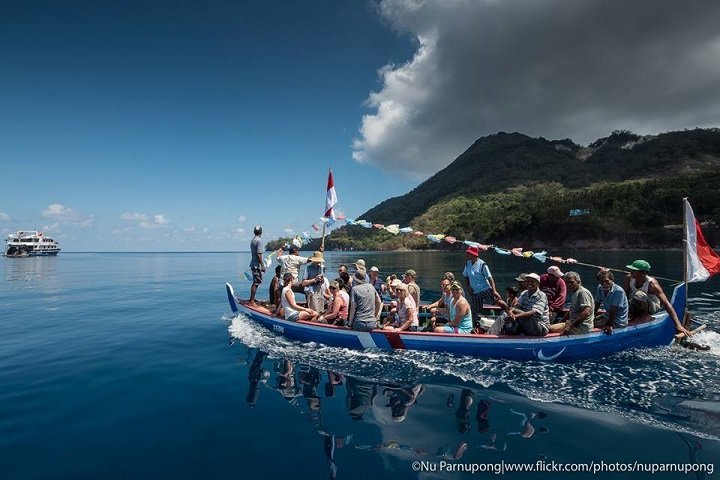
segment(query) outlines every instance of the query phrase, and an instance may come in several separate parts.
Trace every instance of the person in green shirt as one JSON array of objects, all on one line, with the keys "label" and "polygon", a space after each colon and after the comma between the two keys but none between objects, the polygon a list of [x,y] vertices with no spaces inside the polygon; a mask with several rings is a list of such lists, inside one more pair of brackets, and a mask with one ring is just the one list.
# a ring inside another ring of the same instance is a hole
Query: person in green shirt
[{"label": "person in green shirt", "polygon": [[554,324],[550,326],[550,332],[576,335],[590,333],[594,325],[594,316],[595,308],[593,295],[589,290],[582,286],[580,275],[576,272],[569,271],[565,274],[564,278],[568,291],[568,299],[570,303],[570,309],[566,315],[562,323]]}]

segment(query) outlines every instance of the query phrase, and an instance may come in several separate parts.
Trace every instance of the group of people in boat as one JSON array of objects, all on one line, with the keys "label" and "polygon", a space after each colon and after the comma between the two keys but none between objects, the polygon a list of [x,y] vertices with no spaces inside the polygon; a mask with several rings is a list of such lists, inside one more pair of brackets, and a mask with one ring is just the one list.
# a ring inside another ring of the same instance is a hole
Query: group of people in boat
[{"label": "group of people in boat", "polygon": [[[544,336],[550,333],[585,334],[598,327],[611,334],[613,329],[626,327],[629,322],[644,322],[663,307],[673,320],[678,331],[687,333],[657,280],[649,276],[650,264],[644,260],[637,260],[627,267],[630,271],[621,288],[615,281],[613,272],[602,268],[597,274],[598,285],[594,296],[582,283],[580,275],[575,271],[562,272],[558,266],[550,266],[544,274],[524,273],[515,278],[517,285],[506,288],[507,298],[501,298],[487,263],[479,258],[479,249],[471,245],[465,252],[467,260],[462,274],[464,282],[457,281],[452,272],[446,272],[440,282],[441,298],[428,305],[421,305],[416,271],[410,268],[399,279],[394,274],[383,280],[377,267],[373,265],[368,271],[364,259],[355,260],[351,274],[347,265],[339,265],[336,279],[329,280],[324,269],[323,250],[317,251],[310,257],[299,256],[299,247],[291,245],[286,254],[282,248],[276,252],[278,264],[269,287],[269,307],[277,315],[291,321],[299,320],[350,327],[355,330],[368,331],[379,328],[401,331],[417,331],[421,329],[419,314],[430,315],[424,331],[453,334],[487,333],[497,335],[515,335]],[[263,281],[264,272],[262,228],[256,225],[251,243],[251,257],[252,284],[249,304],[254,307],[257,288]],[[482,316],[487,306],[501,310],[501,314],[492,319]],[[298,304],[295,293],[304,293],[307,301],[305,305]],[[305,264],[305,275],[301,279],[300,270]],[[383,301],[383,297],[391,299],[387,305]]]}]

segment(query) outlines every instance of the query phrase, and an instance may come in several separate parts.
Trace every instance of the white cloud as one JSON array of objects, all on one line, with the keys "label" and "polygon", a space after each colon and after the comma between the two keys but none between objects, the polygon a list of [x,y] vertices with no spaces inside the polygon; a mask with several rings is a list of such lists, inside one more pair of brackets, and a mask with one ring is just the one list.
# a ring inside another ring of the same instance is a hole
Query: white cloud
[{"label": "white cloud", "polygon": [[130,221],[147,221],[149,217],[145,214],[139,213],[130,213],[126,212],[126,213],[121,214],[120,218],[123,220]]},{"label": "white cloud", "polygon": [[647,133],[720,124],[720,64],[716,58],[720,47],[720,3],[712,0],[700,0],[681,8],[671,2],[658,4],[655,0],[638,0],[626,4],[623,15],[602,0],[528,2],[523,0],[458,0],[452,1],[382,0],[378,11],[397,31],[409,33],[418,44],[414,57],[402,65],[386,65],[378,71],[383,86],[366,99],[372,113],[363,116],[358,138],[353,141],[353,159],[410,177],[423,178],[443,168],[481,136],[503,131],[553,138],[569,138],[585,144],[620,128]]},{"label": "white cloud", "polygon": [[242,228],[238,228],[236,231],[236,232],[241,234],[245,233],[245,230]]},{"label": "white cloud", "polygon": [[43,211],[42,216],[50,218],[67,218],[75,215],[74,209],[68,208],[61,204],[51,204]]},{"label": "white cloud", "polygon": [[85,215],[72,208],[66,207],[61,204],[55,203],[50,205],[42,212],[42,216],[48,218],[56,220],[62,223],[70,223],[79,226],[86,227],[90,225],[94,222],[94,215]]},{"label": "white cloud", "polygon": [[8,221],[10,220],[10,216],[4,212],[0,212],[0,221]]},{"label": "white cloud", "polygon": [[127,221],[136,222],[139,227],[144,228],[155,228],[167,226],[170,222],[169,220],[165,218],[164,214],[149,215],[144,213],[130,213],[126,212],[126,213],[121,214],[120,218]]},{"label": "white cloud", "polygon": [[238,218],[238,222],[245,222],[247,221],[247,217],[244,215],[240,215]]},{"label": "white cloud", "polygon": [[284,228],[283,231],[284,232],[288,234],[293,234],[294,230],[292,228],[286,227],[288,228]]},{"label": "white cloud", "polygon": [[43,231],[46,232],[50,232],[56,230],[57,230],[60,225],[58,222],[56,222],[54,223],[49,225],[45,225],[43,228]]}]

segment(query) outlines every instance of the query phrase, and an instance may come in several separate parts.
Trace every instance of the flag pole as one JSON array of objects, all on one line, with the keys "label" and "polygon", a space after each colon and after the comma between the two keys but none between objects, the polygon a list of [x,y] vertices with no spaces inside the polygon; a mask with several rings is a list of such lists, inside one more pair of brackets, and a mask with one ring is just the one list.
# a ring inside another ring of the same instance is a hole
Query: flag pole
[{"label": "flag pole", "polygon": [[326,223],[328,222],[323,222],[322,233],[322,237],[320,249],[322,251],[324,251],[324,245],[326,233]]},{"label": "flag pole", "polygon": [[687,210],[689,205],[687,197],[683,197],[683,227],[684,225],[683,234],[683,280],[685,285],[684,292],[684,298],[685,312],[683,312],[683,325],[687,327],[690,322],[690,317],[688,314],[688,286],[689,288],[688,279],[688,250],[689,246],[688,231],[689,226],[687,221],[688,217],[688,212]]},{"label": "flag pole", "polygon": [[[324,217],[332,216],[332,207],[335,206],[331,204],[331,200],[329,197],[331,187],[334,192],[334,182],[332,179],[332,169],[329,167],[328,180],[326,194],[326,201]],[[330,218],[326,218],[326,221],[323,222],[322,231],[322,236],[320,248],[321,251],[324,251],[324,245],[326,233],[326,226],[329,219]]]}]

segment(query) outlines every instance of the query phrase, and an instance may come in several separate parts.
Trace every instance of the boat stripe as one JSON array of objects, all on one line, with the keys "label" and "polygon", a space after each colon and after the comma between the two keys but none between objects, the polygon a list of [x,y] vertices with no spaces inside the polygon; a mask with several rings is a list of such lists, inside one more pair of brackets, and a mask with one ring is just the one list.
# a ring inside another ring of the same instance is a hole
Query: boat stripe
[{"label": "boat stripe", "polygon": [[384,332],[386,338],[387,338],[388,342],[393,349],[398,349],[405,350],[406,348],[402,339],[399,333],[393,331]]},{"label": "boat stripe", "polygon": [[378,348],[370,333],[368,332],[363,332],[356,335],[361,344],[363,348],[367,349],[372,348]]}]

